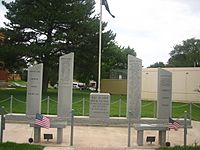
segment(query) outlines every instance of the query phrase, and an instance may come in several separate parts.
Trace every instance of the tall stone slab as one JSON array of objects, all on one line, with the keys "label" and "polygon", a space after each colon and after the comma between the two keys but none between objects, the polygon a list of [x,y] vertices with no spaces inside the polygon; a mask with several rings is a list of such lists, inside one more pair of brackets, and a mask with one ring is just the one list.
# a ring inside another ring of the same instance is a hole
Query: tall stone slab
[{"label": "tall stone slab", "polygon": [[41,113],[41,107],[42,89],[43,71],[43,64],[39,64],[32,67],[29,67],[28,70],[27,89],[27,94],[26,99],[27,97],[26,110],[26,115],[35,115],[37,113]]},{"label": "tall stone slab", "polygon": [[158,77],[157,94],[157,118],[160,119],[169,119],[170,116],[171,118],[171,107],[172,91],[172,73],[166,70],[159,68],[158,69]]},{"label": "tall stone slab", "polygon": [[135,57],[131,55],[128,55],[128,69],[127,86],[127,115],[129,118],[129,114],[132,119],[136,119],[136,120],[140,119],[141,115],[141,88],[142,70],[142,60]]},{"label": "tall stone slab", "polygon": [[58,91],[58,102],[57,113],[58,117],[69,117],[71,116],[72,104],[73,81],[73,77],[74,59],[74,53],[71,53],[60,57],[59,64],[59,74]]}]

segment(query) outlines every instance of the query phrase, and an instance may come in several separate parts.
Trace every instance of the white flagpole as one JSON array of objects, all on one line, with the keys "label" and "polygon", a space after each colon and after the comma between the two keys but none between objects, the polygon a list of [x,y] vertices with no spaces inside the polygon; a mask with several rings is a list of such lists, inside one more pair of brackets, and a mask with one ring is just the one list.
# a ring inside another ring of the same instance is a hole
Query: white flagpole
[{"label": "white flagpole", "polygon": [[102,41],[102,0],[100,0],[100,18],[99,33],[99,61],[98,76],[98,93],[100,93],[100,89],[101,83],[100,84],[101,80],[101,51],[102,47],[101,49]]}]

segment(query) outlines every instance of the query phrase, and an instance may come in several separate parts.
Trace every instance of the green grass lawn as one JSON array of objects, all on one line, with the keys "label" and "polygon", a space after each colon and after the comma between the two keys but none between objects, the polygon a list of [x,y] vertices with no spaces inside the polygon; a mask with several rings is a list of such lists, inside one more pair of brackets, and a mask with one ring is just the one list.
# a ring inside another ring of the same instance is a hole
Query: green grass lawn
[{"label": "green grass lawn", "polygon": [[[26,109],[26,88],[18,88],[14,89],[6,90],[0,89],[0,106],[4,106],[7,112],[13,111],[11,112],[16,113],[25,113]],[[89,98],[90,92],[86,90],[74,90],[73,93],[73,108],[76,116],[77,115],[89,115]],[[111,95],[110,108],[110,116],[126,116],[126,96],[124,95]],[[42,95],[42,113],[45,114],[47,113],[47,105],[48,103],[47,98],[49,95],[49,114],[56,114],[57,110],[57,89],[49,89],[47,94]],[[152,101],[147,101],[143,100],[141,108],[142,112],[142,117],[154,117],[156,114],[156,102]],[[190,112],[190,107],[188,103],[181,103],[173,102],[172,107],[172,109],[173,117],[178,118],[183,118],[184,111]],[[192,104],[192,119],[195,120],[200,120],[200,104]],[[13,95],[12,108],[10,108],[10,99],[11,95]],[[83,109],[83,105],[85,106]]]},{"label": "green grass lawn", "polygon": [[0,150],[43,150],[44,148],[44,146],[31,144],[18,144],[11,142],[7,142],[5,143],[0,143]]}]

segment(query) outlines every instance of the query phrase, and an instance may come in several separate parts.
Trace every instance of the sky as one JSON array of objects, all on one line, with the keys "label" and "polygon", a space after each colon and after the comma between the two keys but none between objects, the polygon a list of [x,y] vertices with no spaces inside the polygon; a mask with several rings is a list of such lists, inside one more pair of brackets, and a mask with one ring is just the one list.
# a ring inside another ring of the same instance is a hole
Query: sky
[{"label": "sky", "polygon": [[[181,44],[182,41],[191,38],[200,38],[200,0],[122,0],[107,0],[109,5],[110,10],[113,15],[115,15],[115,18],[112,18],[103,6],[103,21],[108,22],[107,30],[111,29],[116,35],[116,41],[119,46],[129,46],[135,50],[138,58],[142,59],[142,63],[145,68],[157,62],[162,62],[166,63],[170,57],[169,53],[173,48],[176,44]],[[6,10],[0,3],[0,27],[3,27],[3,22],[7,21],[4,17]],[[100,6],[100,0],[95,0],[96,2],[95,13],[98,14]],[[12,0],[5,0],[10,1]]]}]

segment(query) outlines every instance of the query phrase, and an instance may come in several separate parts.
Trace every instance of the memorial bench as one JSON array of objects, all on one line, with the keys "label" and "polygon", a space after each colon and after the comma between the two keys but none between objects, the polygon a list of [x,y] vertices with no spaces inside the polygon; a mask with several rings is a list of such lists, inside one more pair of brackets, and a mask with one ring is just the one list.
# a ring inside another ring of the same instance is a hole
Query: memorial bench
[{"label": "memorial bench", "polygon": [[[63,140],[63,127],[64,129],[67,125],[67,123],[68,122],[64,121],[50,120],[50,128],[57,128],[57,144],[61,144]],[[29,124],[31,125],[29,126],[34,128],[34,143],[39,143],[41,138],[41,129],[42,127],[38,125],[34,124],[34,122],[32,122]]]},{"label": "memorial bench", "polygon": [[[137,131],[137,144],[140,146],[144,145],[143,144],[143,139],[144,131],[147,130],[154,130],[158,131],[158,139],[159,145],[164,146],[166,145],[166,131],[169,130],[168,125],[168,119],[141,119],[138,122],[133,124],[133,126]],[[181,126],[180,128],[183,128],[184,126],[184,119],[174,119],[179,122]],[[191,124],[191,120],[188,119],[186,120],[187,128],[192,128]]]},{"label": "memorial bench", "polygon": [[[143,146],[143,141],[144,131],[147,130],[154,130],[159,131],[158,136],[158,141],[160,146],[165,146],[166,140],[166,130],[170,130],[168,128],[168,124],[144,124],[141,123],[137,124],[133,124],[134,127],[137,131],[137,142],[138,146]],[[149,142],[150,142],[150,138],[149,137]],[[152,138],[151,138],[152,141],[154,139]]]}]

